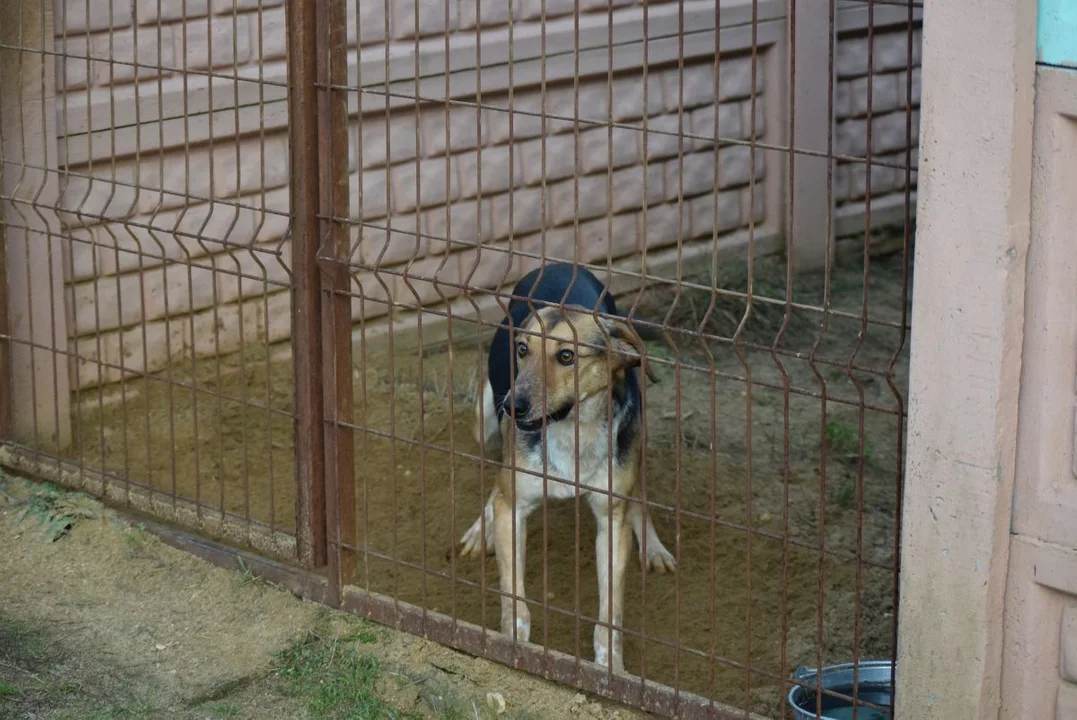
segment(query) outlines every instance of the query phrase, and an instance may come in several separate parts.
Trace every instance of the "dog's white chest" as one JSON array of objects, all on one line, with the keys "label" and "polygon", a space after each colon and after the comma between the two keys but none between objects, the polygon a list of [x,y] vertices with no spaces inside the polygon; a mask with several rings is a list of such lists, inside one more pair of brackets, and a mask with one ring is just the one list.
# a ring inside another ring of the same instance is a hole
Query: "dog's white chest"
[{"label": "dog's white chest", "polygon": [[[610,468],[609,433],[605,427],[583,426],[579,427],[579,443],[576,442],[577,434],[573,422],[555,424],[547,429],[545,440],[527,458],[528,469],[540,473],[544,472],[548,478],[546,497],[553,499],[567,499],[575,496],[577,479],[583,493],[593,489],[607,489]],[[537,492],[538,499],[542,497],[542,478],[531,475],[517,475],[517,482],[531,488],[530,494]],[[545,449],[546,464],[544,469],[542,453]]]}]

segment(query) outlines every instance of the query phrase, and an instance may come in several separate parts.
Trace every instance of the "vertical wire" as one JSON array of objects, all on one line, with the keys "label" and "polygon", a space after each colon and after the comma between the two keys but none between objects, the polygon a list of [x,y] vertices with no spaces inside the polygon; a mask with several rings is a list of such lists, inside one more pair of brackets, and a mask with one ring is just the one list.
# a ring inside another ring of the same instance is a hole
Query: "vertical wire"
[{"label": "vertical wire", "polygon": [[[835,113],[835,97],[836,0],[829,0],[828,19],[828,120],[832,128],[827,134],[826,171],[827,190],[826,241],[821,326],[809,354],[809,365],[820,388],[819,463],[819,519],[818,538],[819,546],[817,574],[816,667],[821,669],[824,665],[826,584],[826,547],[828,444],[827,438],[828,416],[828,384],[817,363],[819,349],[829,329],[831,317],[831,283],[832,271],[834,191],[833,187],[834,161],[834,133],[832,129]],[[814,673],[814,696],[817,715],[823,711],[823,690],[821,673]]]},{"label": "vertical wire", "polygon": [[789,616],[790,492],[790,376],[777,351],[791,322],[794,288],[793,283],[795,251],[794,212],[796,184],[796,82],[797,78],[796,47],[797,4],[795,0],[789,4],[789,51],[790,57],[787,101],[789,106],[787,136],[790,143],[787,168],[789,200],[786,204],[786,227],[791,229],[786,239],[785,296],[782,323],[771,346],[771,356],[782,378],[782,526],[780,619],[779,696],[784,697],[787,689]]},{"label": "vertical wire", "polygon": [[712,620],[708,656],[707,698],[709,710],[713,713],[715,708],[717,652],[717,633],[712,623],[718,612],[717,599],[717,466],[716,451],[718,446],[717,415],[717,381],[715,357],[708,344],[703,338],[703,333],[716,305],[718,295],[717,290],[718,240],[720,224],[719,215],[719,197],[721,193],[721,170],[719,161],[721,130],[720,124],[721,89],[721,3],[716,1],[714,19],[714,43],[715,47],[713,73],[714,123],[712,127],[713,149],[711,256],[710,286],[708,306],[698,327],[701,348],[708,358],[710,409],[709,450],[708,454],[710,478],[709,486],[708,573],[709,616]]},{"label": "vertical wire", "polygon": [[[150,428],[150,421],[148,324],[145,320],[146,312],[146,280],[145,249],[141,240],[129,226],[124,225],[137,250],[137,271],[139,279],[140,335],[142,350],[142,386],[146,463],[144,481],[149,488],[155,489]],[[134,198],[127,215],[133,215],[141,209],[143,192],[141,126],[142,128],[139,75],[143,67],[139,58],[140,48],[139,43],[140,21],[138,3],[133,3],[132,9],[135,91],[136,100],[134,107],[135,128],[140,128],[135,145],[134,162]],[[158,79],[163,74],[160,41],[157,45],[157,65],[155,75]],[[166,313],[164,321],[166,343],[169,335],[170,320]],[[131,500],[127,496],[124,501],[129,504]],[[171,362],[170,352],[167,356]],[[117,268],[119,262],[117,253]]]},{"label": "vertical wire", "polygon": [[873,110],[874,60],[874,0],[868,0],[868,50],[866,120],[865,128],[866,134],[864,246],[863,251],[863,291],[859,333],[847,367],[847,374],[856,388],[858,400],[857,412],[856,533],[855,587],[853,608],[854,618],[852,657],[853,666],[852,719],[857,720],[859,707],[859,670],[862,612],[863,568],[863,536],[865,449],[865,393],[862,382],[853,369],[858,354],[861,349],[868,329],[872,178]]}]

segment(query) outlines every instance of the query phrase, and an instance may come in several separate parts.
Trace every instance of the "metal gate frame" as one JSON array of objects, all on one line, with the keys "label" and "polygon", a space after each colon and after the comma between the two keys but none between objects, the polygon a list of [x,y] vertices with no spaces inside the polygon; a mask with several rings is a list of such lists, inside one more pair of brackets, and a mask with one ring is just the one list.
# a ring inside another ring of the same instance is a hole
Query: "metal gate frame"
[{"label": "metal gate frame", "polygon": [[[292,233],[294,282],[292,304],[295,411],[296,550],[301,570],[155,523],[147,523],[168,541],[221,565],[232,566],[239,557],[253,570],[288,587],[300,595],[473,654],[648,711],[681,717],[757,717],[740,710],[639,677],[618,675],[578,657],[533,645],[523,645],[500,633],[379,594],[355,589],[356,509],[351,293],[347,220],[349,216],[348,163],[339,161],[348,145],[348,93],[361,91],[348,85],[345,0],[291,0],[285,4],[287,14]],[[19,389],[9,386],[9,343],[0,343],[0,433],[9,438],[11,396]],[[5,275],[0,272],[0,336],[9,337]],[[805,50],[806,23],[795,24],[791,15],[789,30]],[[789,182],[792,187],[794,167],[799,175],[816,157],[791,163]],[[800,202],[795,211],[813,212],[812,202]],[[5,260],[0,244],[0,268]]]},{"label": "metal gate frame", "polygon": [[315,572],[324,568],[325,577],[187,536],[181,532],[159,528],[168,540],[206,558],[242,557],[249,567],[306,597],[467,653],[475,655],[659,715],[683,718],[765,718],[715,701],[636,676],[621,675],[569,654],[519,642],[494,630],[355,587],[356,503],[349,241],[346,221],[349,216],[348,165],[337,160],[348,145],[348,93],[356,90],[347,86],[346,0],[288,2],[289,124],[292,158],[293,258],[296,283],[293,307],[293,349],[296,397],[297,539],[301,562]]}]

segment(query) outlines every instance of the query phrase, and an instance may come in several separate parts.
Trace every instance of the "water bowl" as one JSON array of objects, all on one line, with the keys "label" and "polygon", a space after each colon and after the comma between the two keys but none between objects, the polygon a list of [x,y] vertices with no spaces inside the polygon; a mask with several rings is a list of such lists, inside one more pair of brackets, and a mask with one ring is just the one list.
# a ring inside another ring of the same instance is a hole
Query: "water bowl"
[{"label": "water bowl", "polygon": [[[851,663],[829,666],[819,669],[799,667],[793,675],[794,679],[807,685],[815,685],[818,680],[824,690],[852,697],[854,688],[854,667],[858,668],[855,685],[857,700],[888,709],[884,711],[861,705],[856,708],[856,720],[891,720],[889,710],[892,706],[892,672],[893,664],[889,661],[865,661],[857,664]],[[817,695],[814,688],[796,684],[790,691],[787,699],[795,720],[852,720],[854,709],[851,701],[823,693],[821,700],[821,715],[817,715]]]}]

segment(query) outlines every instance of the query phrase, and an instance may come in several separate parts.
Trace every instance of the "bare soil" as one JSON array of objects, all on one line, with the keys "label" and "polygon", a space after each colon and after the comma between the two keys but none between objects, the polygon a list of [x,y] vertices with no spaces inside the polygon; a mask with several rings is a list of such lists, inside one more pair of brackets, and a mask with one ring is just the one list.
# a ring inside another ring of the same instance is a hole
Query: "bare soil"
[{"label": "bare soil", "polygon": [[[836,266],[829,276],[798,277],[794,301],[811,307],[829,303],[829,318],[810,309],[756,301],[746,315],[744,300],[696,289],[648,291],[638,305],[638,314],[682,330],[712,333],[707,342],[680,332],[649,348],[661,381],[647,388],[645,483],[659,533],[680,561],[675,576],[643,576],[633,563],[628,579],[626,663],[630,672],[768,715],[780,714],[783,681],[796,667],[893,657],[894,566],[908,357],[903,333],[904,263],[901,255],[872,259],[867,288],[861,261]],[[487,588],[497,583],[495,563],[453,561],[446,553],[480,511],[497,469],[481,463],[472,437],[473,401],[485,355],[478,343],[435,353],[355,354],[356,444],[360,586],[496,629],[498,600]],[[252,346],[243,354],[196,364],[177,362],[170,375],[85,394],[77,410],[75,459],[159,489],[286,530],[294,527],[291,366]],[[530,524],[528,594],[534,599],[532,641],[588,658],[597,600],[591,512],[568,501],[537,514]],[[771,298],[785,298],[784,267],[758,261],[753,291]],[[745,268],[730,268],[716,286],[744,291]]]}]

